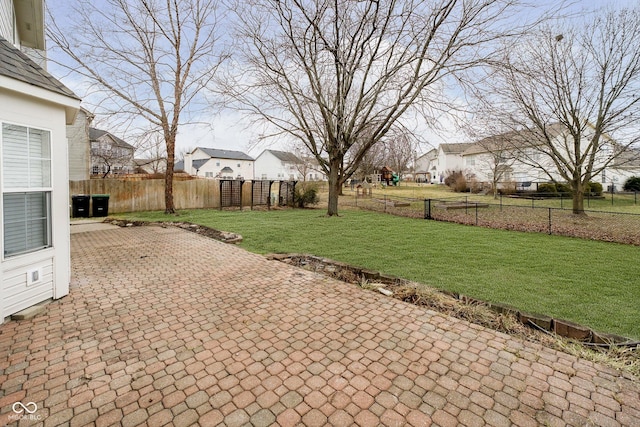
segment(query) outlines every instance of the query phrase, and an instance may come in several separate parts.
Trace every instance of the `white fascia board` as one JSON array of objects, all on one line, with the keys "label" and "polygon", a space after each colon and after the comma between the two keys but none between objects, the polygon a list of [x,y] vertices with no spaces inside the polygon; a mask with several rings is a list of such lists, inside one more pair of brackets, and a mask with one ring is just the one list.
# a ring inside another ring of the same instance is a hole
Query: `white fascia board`
[{"label": "white fascia board", "polygon": [[76,115],[80,107],[80,100],[54,92],[11,78],[4,76],[0,76],[0,89],[3,89],[21,94],[21,95],[35,98],[62,106],[65,110],[66,125],[73,124]]}]

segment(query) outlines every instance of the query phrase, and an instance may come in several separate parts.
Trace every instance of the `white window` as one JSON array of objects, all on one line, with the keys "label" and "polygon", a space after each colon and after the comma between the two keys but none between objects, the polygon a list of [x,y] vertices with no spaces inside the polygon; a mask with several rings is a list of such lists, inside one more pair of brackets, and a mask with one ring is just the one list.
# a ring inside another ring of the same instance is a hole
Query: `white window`
[{"label": "white window", "polygon": [[214,177],[213,176],[213,172],[205,172],[205,177],[210,178]]},{"label": "white window", "polygon": [[2,151],[2,181],[4,256],[8,257],[51,247],[51,158],[50,135],[48,131],[3,123],[1,139]]}]

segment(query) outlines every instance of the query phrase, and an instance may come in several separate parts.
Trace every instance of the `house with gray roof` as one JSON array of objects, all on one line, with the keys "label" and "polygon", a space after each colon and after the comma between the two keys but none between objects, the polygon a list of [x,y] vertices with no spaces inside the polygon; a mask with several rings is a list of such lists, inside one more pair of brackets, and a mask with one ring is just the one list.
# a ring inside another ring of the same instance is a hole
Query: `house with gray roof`
[{"label": "house with gray roof", "polygon": [[231,150],[216,149],[203,147],[198,147],[189,153],[185,154],[183,163],[176,166],[177,171],[181,165],[183,171],[193,176],[215,179],[229,179],[254,180],[254,159],[250,156],[243,152]]},{"label": "house with gray roof", "polygon": [[265,180],[294,180],[298,181],[304,179],[305,169],[305,163],[293,153],[275,150],[266,149],[255,159],[255,173],[256,179]]},{"label": "house with gray roof", "polygon": [[104,176],[135,173],[136,165],[134,159],[135,148],[120,138],[107,131],[91,127],[89,129],[89,135],[91,154],[91,174]]},{"label": "house with gray roof", "polygon": [[22,50],[44,49],[44,7],[42,0],[9,0],[0,2],[0,150],[2,158],[0,165],[0,220],[2,228],[0,267],[0,324],[9,316],[49,299],[58,299],[68,294],[70,279],[70,255],[69,194],[66,126],[73,123],[80,105],[80,99]]}]

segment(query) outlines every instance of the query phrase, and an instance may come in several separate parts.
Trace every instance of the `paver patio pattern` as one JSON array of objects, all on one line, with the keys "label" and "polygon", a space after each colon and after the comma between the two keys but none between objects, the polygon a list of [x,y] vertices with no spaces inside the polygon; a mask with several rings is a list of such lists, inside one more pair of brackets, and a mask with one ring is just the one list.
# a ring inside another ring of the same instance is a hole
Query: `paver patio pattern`
[{"label": "paver patio pattern", "polygon": [[71,426],[143,425],[210,426],[272,425],[399,426],[483,426],[565,426],[640,426],[640,388],[638,383],[602,366],[402,302],[275,261],[176,228],[136,227],[74,234],[72,238],[72,287],[70,295],[48,305],[44,314],[28,321],[11,321],[0,326],[0,425],[12,421],[14,402],[35,402],[37,419],[20,421],[20,425]]}]

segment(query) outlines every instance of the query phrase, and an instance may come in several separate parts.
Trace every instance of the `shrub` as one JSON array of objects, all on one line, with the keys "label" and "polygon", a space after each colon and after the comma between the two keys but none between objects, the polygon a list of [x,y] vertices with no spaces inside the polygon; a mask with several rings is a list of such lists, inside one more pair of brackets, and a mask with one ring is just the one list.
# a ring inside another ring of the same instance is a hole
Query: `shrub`
[{"label": "shrub", "polygon": [[557,192],[562,194],[563,196],[572,194],[572,190],[570,185],[566,183],[557,183],[555,184]]},{"label": "shrub", "polygon": [[315,205],[319,203],[319,199],[317,194],[318,190],[317,185],[308,183],[302,183],[295,187],[294,198],[294,205],[300,208],[304,208],[310,205]]},{"label": "shrub", "polygon": [[543,183],[538,185],[538,188],[537,193],[539,193],[552,197],[556,197],[557,195],[557,191],[556,184],[554,183]]},{"label": "shrub", "polygon": [[633,177],[628,178],[624,184],[623,190],[626,191],[640,191],[640,177],[635,176]]},{"label": "shrub", "polygon": [[586,192],[592,194],[592,195],[601,196],[603,191],[603,188],[601,183],[597,182],[589,182],[586,189]]},{"label": "shrub", "polygon": [[470,192],[470,187],[468,183],[468,179],[471,180],[475,177],[473,175],[465,176],[462,171],[456,170],[458,171],[449,171],[444,181],[445,185],[449,187],[455,192]]}]

